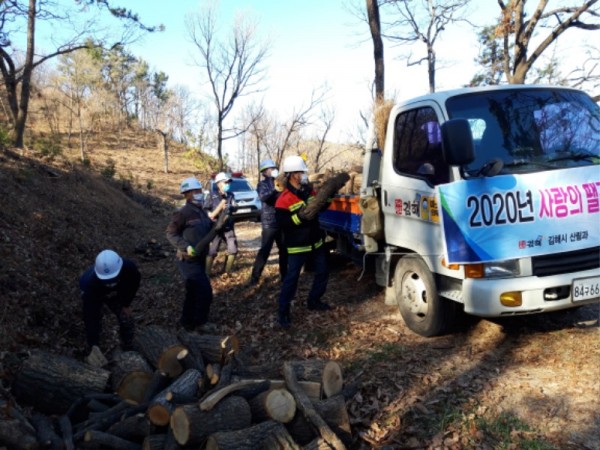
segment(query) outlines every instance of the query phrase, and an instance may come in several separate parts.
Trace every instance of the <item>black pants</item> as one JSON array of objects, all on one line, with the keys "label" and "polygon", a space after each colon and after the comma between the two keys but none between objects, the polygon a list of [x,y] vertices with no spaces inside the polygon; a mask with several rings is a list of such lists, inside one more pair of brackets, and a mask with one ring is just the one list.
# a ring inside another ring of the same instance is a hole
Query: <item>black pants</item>
[{"label": "black pants", "polygon": [[123,314],[123,306],[116,297],[98,295],[92,292],[86,292],[82,294],[83,314],[87,344],[90,348],[95,345],[99,345],[101,331],[102,327],[103,305],[106,304],[110,310],[117,318],[119,325],[119,332],[121,343],[124,347],[129,347],[132,343],[134,335],[134,323],[132,319]]},{"label": "black pants", "polygon": [[263,228],[261,238],[261,247],[258,252],[253,266],[251,278],[253,280],[258,281],[262,273],[268,259],[274,243],[277,245],[279,257],[279,271],[281,280],[284,280],[287,270],[287,252],[282,243],[282,233],[280,229],[274,228]]},{"label": "black pants", "polygon": [[193,327],[201,325],[207,322],[211,305],[213,298],[212,286],[206,273],[204,263],[187,261],[178,261],[178,267],[184,279],[186,292],[181,315],[180,324],[186,327]]}]

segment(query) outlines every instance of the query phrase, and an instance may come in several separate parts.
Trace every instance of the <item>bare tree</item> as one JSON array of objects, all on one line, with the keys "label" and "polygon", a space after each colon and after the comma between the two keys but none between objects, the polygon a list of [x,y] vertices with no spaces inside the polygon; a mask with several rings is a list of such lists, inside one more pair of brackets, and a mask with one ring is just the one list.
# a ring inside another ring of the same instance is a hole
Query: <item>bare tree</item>
[{"label": "bare tree", "polygon": [[325,159],[325,154],[328,147],[327,144],[327,138],[332,128],[335,118],[335,110],[323,108],[320,113],[319,121],[322,126],[317,139],[318,144],[313,157],[313,170],[316,172],[320,172],[323,166],[333,158]]},{"label": "bare tree", "polygon": [[265,69],[263,65],[268,55],[269,46],[265,43],[261,43],[258,38],[256,25],[239,15],[227,40],[219,41],[217,34],[217,21],[215,4],[211,3],[203,12],[189,17],[186,22],[187,30],[192,42],[198,51],[199,55],[195,62],[204,72],[209,83],[216,113],[217,134],[216,143],[220,169],[223,170],[224,164],[222,148],[223,140],[235,138],[247,130],[225,129],[225,122],[232,110],[236,101],[241,97],[256,93],[262,90],[260,86],[265,77]]},{"label": "bare tree", "polygon": [[[545,11],[550,0],[540,0],[528,19],[525,10],[527,0],[512,0],[507,3],[502,0],[497,0],[501,10],[501,19],[497,29],[497,35],[503,40],[504,64],[504,73],[509,83],[514,84],[524,83],[528,73],[539,58],[565,31],[572,28],[589,31],[595,31],[600,29],[600,9],[593,7],[599,0],[588,0],[577,6],[558,6],[551,10]],[[535,41],[540,43],[532,50],[529,49],[536,30],[550,28],[547,35],[540,40]]]},{"label": "bare tree", "polygon": [[[63,32],[73,26],[73,15],[65,11],[57,11],[56,3],[46,0],[3,0],[0,4],[0,70],[2,74],[12,120],[12,136],[16,147],[22,147],[31,90],[31,80],[34,69],[46,61],[60,55],[91,46],[108,46],[106,37],[102,38],[97,34],[98,28],[98,23],[88,22],[80,33],[75,31],[72,35],[61,42],[55,50],[43,55],[36,55],[36,20],[49,20],[56,23],[56,28]],[[127,25],[134,24],[148,31],[154,31],[155,28],[146,27],[140,23],[138,16],[126,9],[111,7],[108,0],[82,0],[82,11],[88,9],[90,5],[96,5],[101,9],[109,11],[111,15],[124,20]],[[16,50],[11,36],[20,34],[26,28],[26,45],[24,60],[22,64],[17,63],[15,56]],[[97,40],[93,42],[87,38],[92,35],[96,35]],[[122,42],[126,39],[124,34],[118,42]],[[59,25],[69,23],[69,28]]]},{"label": "bare tree", "polygon": [[438,39],[444,30],[451,24],[458,22],[468,22],[464,15],[471,0],[384,0],[391,20],[385,22],[387,30],[383,36],[400,45],[413,44],[417,42],[422,42],[426,48],[425,56],[412,60],[411,54],[406,59],[409,66],[418,65],[426,61],[428,70],[429,88],[430,92],[435,92],[435,79],[437,58],[435,47]]},{"label": "bare tree", "polygon": [[374,51],[375,75],[374,81],[375,89],[375,95],[376,101],[381,101],[384,99],[385,91],[385,80],[384,47],[382,38],[380,17],[379,10],[379,0],[366,0],[366,6],[368,22],[373,43]]}]

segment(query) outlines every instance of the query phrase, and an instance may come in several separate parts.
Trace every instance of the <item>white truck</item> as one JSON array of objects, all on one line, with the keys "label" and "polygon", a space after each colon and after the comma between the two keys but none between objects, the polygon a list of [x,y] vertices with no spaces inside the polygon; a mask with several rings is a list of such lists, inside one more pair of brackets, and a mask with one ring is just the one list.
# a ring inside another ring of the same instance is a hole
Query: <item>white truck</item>
[{"label": "white truck", "polygon": [[336,196],[329,209],[320,215],[321,226],[336,243],[338,250],[363,262],[374,259],[377,283],[387,288],[386,303],[397,304],[407,327],[423,336],[435,336],[449,331],[460,311],[480,317],[496,317],[539,313],[576,307],[600,300],[600,108],[587,94],[571,88],[528,85],[509,85],[481,88],[470,88],[430,94],[395,105],[390,113],[383,149],[378,148],[375,133],[371,131],[365,152],[360,195]]}]

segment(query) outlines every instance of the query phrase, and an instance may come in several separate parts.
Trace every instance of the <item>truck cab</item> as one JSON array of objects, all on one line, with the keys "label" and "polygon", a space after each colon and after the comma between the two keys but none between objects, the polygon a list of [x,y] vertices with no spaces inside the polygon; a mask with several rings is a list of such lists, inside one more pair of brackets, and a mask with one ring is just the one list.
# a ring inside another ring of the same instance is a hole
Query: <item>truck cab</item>
[{"label": "truck cab", "polygon": [[525,85],[511,85],[457,90],[431,94],[398,104],[391,110],[383,149],[376,148],[373,134],[366,150],[360,199],[360,205],[377,202],[380,229],[372,230],[371,212],[362,216],[361,248],[376,258],[377,281],[388,289],[385,302],[397,304],[408,327],[422,336],[432,336],[448,331],[460,310],[483,318],[538,313],[575,307],[600,300],[600,110],[589,96],[575,89]]}]

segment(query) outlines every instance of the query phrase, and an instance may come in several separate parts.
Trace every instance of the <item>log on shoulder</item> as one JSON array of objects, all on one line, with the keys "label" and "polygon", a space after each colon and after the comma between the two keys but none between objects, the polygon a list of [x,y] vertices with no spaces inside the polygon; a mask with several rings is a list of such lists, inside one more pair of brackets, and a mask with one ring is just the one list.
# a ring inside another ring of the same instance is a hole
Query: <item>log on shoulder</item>
[{"label": "log on shoulder", "polygon": [[106,390],[110,375],[109,371],[93,367],[71,358],[65,356],[52,354],[36,350],[25,361],[21,369],[17,374],[13,386],[14,395],[19,402],[33,406],[37,411],[47,414],[64,414],[75,401],[88,394],[101,393]]},{"label": "log on shoulder", "polygon": [[198,445],[210,435],[220,431],[233,431],[249,427],[251,423],[251,413],[249,404],[245,399],[235,396],[230,396],[217,404],[214,408],[209,411],[204,411],[199,408],[197,404],[180,406],[176,408],[171,417],[170,424],[174,437],[178,444],[186,446],[191,446]]}]

